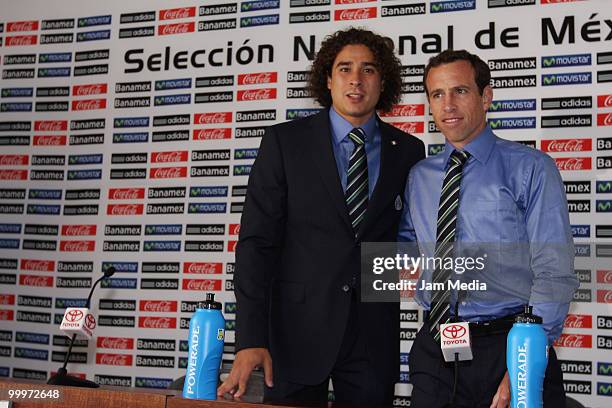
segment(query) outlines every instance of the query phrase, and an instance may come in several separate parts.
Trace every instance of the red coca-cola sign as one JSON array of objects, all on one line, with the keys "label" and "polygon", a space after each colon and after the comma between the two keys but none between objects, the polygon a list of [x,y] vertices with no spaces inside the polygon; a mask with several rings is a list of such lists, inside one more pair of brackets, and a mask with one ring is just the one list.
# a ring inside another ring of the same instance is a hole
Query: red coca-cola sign
[{"label": "red coca-cola sign", "polygon": [[240,224],[229,224],[229,235],[238,235],[240,231]]},{"label": "red coca-cola sign", "polygon": [[65,236],[92,236],[96,235],[97,225],[93,224],[86,225],[82,224],[77,224],[73,225],[63,225],[61,234]]},{"label": "red coca-cola sign", "polygon": [[42,120],[34,122],[34,131],[50,132],[59,131],[63,131],[67,130],[68,124],[68,120]]},{"label": "red coca-cola sign", "polygon": [[126,200],[139,199],[143,199],[145,195],[145,188],[110,188],[108,196],[110,200]]},{"label": "red coca-cola sign", "polygon": [[392,122],[394,123],[390,123],[390,124],[403,131],[407,133],[423,133],[424,131],[424,122]]},{"label": "red coca-cola sign", "polygon": [[96,110],[101,109],[106,109],[106,99],[87,99],[85,100],[76,100],[72,101],[72,111]]},{"label": "red coca-cola sign", "polygon": [[581,1],[585,1],[583,0],[541,0],[541,4],[550,4],[567,3]]},{"label": "red coca-cola sign", "polygon": [[91,95],[106,94],[108,87],[106,83],[100,83],[96,84],[74,85],[72,89],[72,96],[82,96]]},{"label": "red coca-cola sign", "polygon": [[259,73],[242,74],[238,75],[238,85],[252,85],[256,84],[277,83],[277,72],[263,72]]},{"label": "red coca-cola sign", "polygon": [[569,158],[556,158],[554,159],[557,166],[560,171],[572,171],[587,170],[591,170],[592,166],[592,159],[589,157],[571,157]]},{"label": "red coca-cola sign", "polygon": [[13,321],[14,319],[14,311],[12,310],[0,310],[0,320],[5,321]]},{"label": "red coca-cola sign", "polygon": [[180,162],[184,162],[188,160],[189,154],[190,153],[186,150],[182,151],[178,151],[156,152],[151,153],[151,163],[163,163]]},{"label": "red coca-cola sign", "polygon": [[420,116],[424,116],[424,104],[399,104],[392,107],[391,111],[385,113],[381,113],[381,116],[386,117],[399,117]]},{"label": "red coca-cola sign", "polygon": [[14,46],[22,46],[37,45],[37,35],[23,35],[21,36],[10,36],[5,38],[5,46],[9,47]]},{"label": "red coca-cola sign", "polygon": [[7,155],[0,155],[0,166],[28,165],[29,163],[29,156],[27,155],[5,154]]},{"label": "red coca-cola sign", "polygon": [[183,262],[183,274],[221,274],[223,271],[223,267],[222,263],[218,262]]},{"label": "red coca-cola sign", "polygon": [[165,317],[143,316],[139,317],[138,327],[142,328],[161,329],[175,329],[177,325],[177,319],[173,317]]},{"label": "red coca-cola sign", "polygon": [[27,180],[28,176],[28,170],[22,169],[24,170],[14,169],[8,169],[6,170],[0,170],[0,180]]},{"label": "red coca-cola sign", "polygon": [[182,286],[182,290],[207,291],[220,291],[222,287],[222,280],[212,279],[183,279]]},{"label": "red coca-cola sign", "polygon": [[182,19],[185,18],[194,17],[196,12],[196,7],[183,7],[181,8],[165,9],[159,11],[159,19],[162,20]]},{"label": "red coca-cola sign", "polygon": [[15,295],[11,294],[0,294],[0,305],[14,305],[15,303]]},{"label": "red coca-cola sign", "polygon": [[569,139],[547,140],[542,140],[541,144],[543,152],[571,152],[592,151],[592,139],[584,139]]},{"label": "red coca-cola sign", "polygon": [[608,289],[598,289],[597,292],[597,302],[600,303],[611,304],[612,302],[612,290]]},{"label": "red coca-cola sign", "polygon": [[107,215],[125,216],[134,215],[142,215],[143,213],[144,205],[142,204],[130,203],[132,204],[109,204],[107,207]]},{"label": "red coca-cola sign", "polygon": [[194,113],[194,124],[211,124],[228,123],[232,123],[232,112],[212,112],[208,113]]},{"label": "red coca-cola sign", "polygon": [[612,126],[612,112],[608,112],[610,113],[599,113],[597,116],[597,122],[598,126]]},{"label": "red coca-cola sign", "polygon": [[609,94],[605,95],[599,95],[597,98],[598,107],[602,108],[603,107],[612,107],[612,94]]},{"label": "red coca-cola sign", "polygon": [[564,322],[564,328],[572,328],[581,329],[592,328],[592,315],[578,314],[568,314]]},{"label": "red coca-cola sign", "polygon": [[554,345],[555,347],[578,348],[592,348],[592,336],[584,334],[568,334],[564,333],[555,341]]},{"label": "red coca-cola sign", "polygon": [[177,312],[178,308],[178,302],[173,300],[140,300],[140,311],[146,312],[159,313],[166,313]]},{"label": "red coca-cola sign", "polygon": [[186,165],[181,167],[173,167],[151,168],[150,171],[150,178],[153,179],[182,178],[185,178],[187,175],[187,169]]},{"label": "red coca-cola sign", "polygon": [[158,35],[170,35],[181,34],[185,33],[194,32],[195,28],[195,22],[190,22],[186,23],[182,23],[170,24],[162,25],[158,26]]},{"label": "red coca-cola sign", "polygon": [[231,128],[215,128],[211,129],[195,129],[193,132],[193,140],[211,140],[230,139],[232,133]]},{"label": "red coca-cola sign", "polygon": [[134,348],[134,338],[116,337],[98,337],[96,344],[97,348],[112,349],[120,349],[129,350]]},{"label": "red coca-cola sign", "polygon": [[276,99],[277,95],[277,91],[276,88],[263,88],[259,89],[239,90],[237,93],[237,101],[250,101],[265,100]]},{"label": "red coca-cola sign", "polygon": [[48,260],[26,259],[20,259],[20,269],[23,270],[43,272],[53,272],[55,269],[55,260]]},{"label": "red coca-cola sign", "polygon": [[346,9],[342,10],[335,10],[334,14],[334,18],[336,21],[351,20],[355,20],[375,18],[377,15],[377,7],[369,7],[367,8]]},{"label": "red coca-cola sign", "polygon": [[14,32],[37,31],[39,28],[39,22],[35,20],[31,21],[27,21],[9,22],[6,27],[6,32]]},{"label": "red coca-cola sign", "polygon": [[363,3],[374,2],[377,0],[335,0],[335,4],[340,5],[354,4]]},{"label": "red coca-cola sign", "polygon": [[597,283],[610,284],[612,284],[612,270],[598,270],[597,269],[596,274]]},{"label": "red coca-cola sign", "polygon": [[65,146],[67,143],[67,135],[35,135],[33,139],[33,146]]},{"label": "red coca-cola sign", "polygon": [[235,252],[236,246],[238,241],[235,240],[231,240],[227,242],[227,248],[228,252]]},{"label": "red coca-cola sign", "polygon": [[91,240],[68,240],[64,241],[60,241],[60,251],[65,252],[91,252],[95,250],[95,241]]},{"label": "red coca-cola sign", "polygon": [[52,276],[45,276],[35,275],[21,274],[19,277],[19,284],[22,286],[48,287],[53,287],[54,277]]},{"label": "red coca-cola sign", "polygon": [[100,353],[96,353],[96,364],[102,365],[123,366],[132,366],[133,362],[133,355],[118,354]]}]

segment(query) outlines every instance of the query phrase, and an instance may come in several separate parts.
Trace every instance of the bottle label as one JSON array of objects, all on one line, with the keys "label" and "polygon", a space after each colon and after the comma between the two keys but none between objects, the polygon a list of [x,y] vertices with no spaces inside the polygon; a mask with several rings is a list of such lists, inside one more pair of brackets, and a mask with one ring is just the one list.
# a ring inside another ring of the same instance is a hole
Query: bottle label
[{"label": "bottle label", "polygon": [[196,325],[192,328],[189,347],[189,358],[188,371],[187,376],[185,381],[187,386],[186,390],[187,394],[193,394],[195,391],[193,387],[196,385],[196,376],[197,364],[199,341],[199,331],[200,327]]}]

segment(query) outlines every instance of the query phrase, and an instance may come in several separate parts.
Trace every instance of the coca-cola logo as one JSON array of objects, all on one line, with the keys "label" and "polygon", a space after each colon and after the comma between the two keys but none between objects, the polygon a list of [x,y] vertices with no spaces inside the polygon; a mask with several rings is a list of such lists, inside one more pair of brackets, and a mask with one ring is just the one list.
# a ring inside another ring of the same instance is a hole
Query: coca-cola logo
[{"label": "coca-cola logo", "polygon": [[597,283],[610,284],[612,284],[612,270],[597,270]]},{"label": "coca-cola logo", "polygon": [[191,22],[187,23],[182,23],[162,25],[158,27],[158,35],[170,35],[186,33],[190,32],[194,32],[195,26],[195,22]]},{"label": "coca-cola logo", "polygon": [[222,263],[200,262],[184,262],[183,273],[196,274],[218,274],[222,273]]},{"label": "coca-cola logo", "polygon": [[598,98],[598,107],[612,107],[612,94],[607,94],[609,95],[599,95]]},{"label": "coca-cola logo", "polygon": [[423,133],[424,129],[424,122],[395,122],[390,124],[406,133]]},{"label": "coca-cola logo", "polygon": [[541,0],[541,3],[544,4],[549,4],[566,3],[581,1],[584,1],[582,0]]},{"label": "coca-cola logo", "polygon": [[176,318],[162,317],[152,317],[146,316],[148,317],[139,317],[139,327],[143,328],[164,329],[169,329],[176,328]]},{"label": "coca-cola logo", "polygon": [[134,340],[130,338],[120,337],[97,337],[97,348],[116,349],[133,349]]},{"label": "coca-cola logo", "polygon": [[238,84],[241,85],[266,84],[264,83],[277,83],[277,72],[261,72],[263,73],[242,74],[238,76]]},{"label": "coca-cola logo", "polygon": [[578,348],[592,348],[592,339],[591,335],[577,334],[561,334],[561,336],[556,340],[554,345],[557,347]]},{"label": "coca-cola logo", "polygon": [[152,300],[140,300],[140,310],[145,312],[164,313],[177,312],[177,301],[161,300],[162,301]]},{"label": "coca-cola logo", "polygon": [[72,110],[75,111],[91,110],[104,109],[106,108],[106,99],[90,99],[88,100],[82,100],[72,101]]},{"label": "coca-cola logo", "polygon": [[41,131],[45,132],[52,131],[60,131],[67,130],[67,126],[68,124],[66,120],[50,120],[46,121],[35,121],[34,127],[35,131]]},{"label": "coca-cola logo", "polygon": [[187,167],[166,167],[162,168],[154,168],[150,170],[150,178],[154,179],[171,178],[182,178],[186,177],[187,173]]},{"label": "coca-cola logo", "polygon": [[335,0],[335,4],[340,5],[354,4],[363,3],[373,2],[377,0]]},{"label": "coca-cola logo", "polygon": [[191,17],[195,16],[195,7],[182,7],[184,8],[179,8],[160,10],[160,20],[164,20],[179,19]]},{"label": "coca-cola logo", "polygon": [[14,311],[12,310],[0,310],[0,320],[6,321],[10,321],[14,320]]},{"label": "coca-cola logo", "polygon": [[21,46],[36,45],[37,43],[37,36],[35,35],[29,35],[25,36],[16,36],[6,37],[5,40],[5,44],[7,47],[12,46]]},{"label": "coca-cola logo", "polygon": [[88,236],[95,235],[97,227],[96,225],[62,225],[62,235],[69,236]]},{"label": "coca-cola logo", "polygon": [[92,252],[95,248],[95,241],[60,241],[60,251],[69,252]]},{"label": "coca-cola logo", "polygon": [[0,305],[13,305],[15,302],[15,295],[9,294],[0,294]]},{"label": "coca-cola logo", "polygon": [[184,279],[183,282],[183,290],[206,291],[217,291],[221,289],[221,280],[203,279]]},{"label": "coca-cola logo", "polygon": [[610,113],[606,113],[598,114],[598,126],[612,126],[612,112],[608,112]]},{"label": "coca-cola logo", "polygon": [[69,310],[65,313],[64,317],[66,321],[73,323],[80,321],[83,317],[84,313],[80,310]]},{"label": "coca-cola logo", "polygon": [[144,208],[143,204],[127,204],[121,205],[117,204],[115,205],[109,205],[107,209],[107,215],[139,215],[143,213],[143,208]]},{"label": "coca-cola logo", "polygon": [[228,252],[235,252],[237,244],[238,241],[234,240],[229,240],[227,244],[227,248]]},{"label": "coca-cola logo", "polygon": [[546,152],[569,152],[592,151],[592,139],[563,139],[561,140],[542,140],[542,150]]},{"label": "coca-cola logo", "polygon": [[178,162],[182,162],[187,161],[188,157],[188,151],[170,151],[166,152],[153,152],[151,157],[152,163],[163,163]]},{"label": "coca-cola logo", "polygon": [[33,144],[39,146],[62,146],[66,145],[67,139],[66,135],[53,135],[45,136],[35,135],[34,138]]},{"label": "coca-cola logo", "polygon": [[8,166],[9,165],[28,165],[29,163],[29,156],[27,155],[0,155],[0,165]]},{"label": "coca-cola logo", "polygon": [[579,157],[575,158],[556,158],[555,161],[557,166],[560,171],[571,171],[586,170],[590,170],[592,165],[591,162],[591,158],[587,157]]},{"label": "coca-cola logo", "polygon": [[455,339],[462,337],[466,334],[466,328],[460,325],[452,324],[444,328],[443,333],[443,334],[446,338]]},{"label": "coca-cola logo", "polygon": [[261,88],[263,89],[242,90],[238,91],[237,97],[238,101],[250,101],[263,100],[276,99],[277,95],[277,91],[276,88]]},{"label": "coca-cola logo", "polygon": [[400,105],[394,105],[390,112],[384,113],[380,116],[389,117],[395,117],[418,116],[424,116],[424,104],[402,104]]},{"label": "coca-cola logo", "polygon": [[26,170],[0,170],[0,180],[27,180],[28,171]]},{"label": "coca-cola logo", "polygon": [[367,8],[348,9],[340,10],[335,10],[335,20],[354,20],[375,18],[377,15],[377,11],[376,7],[371,7]]},{"label": "coca-cola logo", "polygon": [[49,287],[53,287],[53,277],[49,276],[22,275],[20,275],[20,285],[25,286]]},{"label": "coca-cola logo", "polygon": [[612,290],[597,290],[597,301],[598,303],[611,304],[612,302]]},{"label": "coca-cola logo", "polygon": [[133,357],[131,355],[115,354],[102,354],[98,353],[96,356],[96,364],[102,365],[125,366],[131,366]]},{"label": "coca-cola logo", "polygon": [[232,235],[238,235],[240,231],[240,224],[230,224],[229,227],[229,234]]},{"label": "coca-cola logo", "polygon": [[144,188],[127,188],[123,189],[109,189],[109,199],[112,200],[141,199],[143,199],[145,190]]},{"label": "coca-cola logo", "polygon": [[50,272],[54,271],[55,267],[55,261],[51,260],[42,260],[22,259],[20,265],[21,270],[37,271]]},{"label": "coca-cola logo", "polygon": [[194,124],[211,124],[228,123],[232,122],[232,112],[213,112],[211,113],[196,113],[194,116]]},{"label": "coca-cola logo", "polygon": [[7,24],[7,32],[11,32],[32,31],[37,31],[39,26],[39,25],[38,21],[21,21],[17,22],[11,22]]},{"label": "coca-cola logo", "polygon": [[198,129],[194,130],[193,137],[194,140],[208,140],[231,139],[231,128],[215,128],[213,129]]},{"label": "coca-cola logo", "polygon": [[94,95],[101,94],[107,94],[107,84],[103,83],[99,84],[77,85],[73,86],[73,95],[76,96]]},{"label": "coca-cola logo", "polygon": [[586,315],[568,314],[564,323],[564,328],[592,328],[592,315]]}]

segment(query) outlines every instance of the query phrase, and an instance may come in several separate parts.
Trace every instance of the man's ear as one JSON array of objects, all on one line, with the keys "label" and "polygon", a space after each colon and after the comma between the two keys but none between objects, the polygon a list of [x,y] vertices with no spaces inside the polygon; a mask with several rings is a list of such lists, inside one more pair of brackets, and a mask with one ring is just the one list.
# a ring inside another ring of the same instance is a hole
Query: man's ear
[{"label": "man's ear", "polygon": [[331,89],[331,76],[328,75],[327,78],[327,87],[330,91]]},{"label": "man's ear", "polygon": [[492,102],[493,96],[493,92],[492,88],[488,85],[483,89],[482,99],[483,103],[483,107],[485,111],[489,111],[488,110]]}]

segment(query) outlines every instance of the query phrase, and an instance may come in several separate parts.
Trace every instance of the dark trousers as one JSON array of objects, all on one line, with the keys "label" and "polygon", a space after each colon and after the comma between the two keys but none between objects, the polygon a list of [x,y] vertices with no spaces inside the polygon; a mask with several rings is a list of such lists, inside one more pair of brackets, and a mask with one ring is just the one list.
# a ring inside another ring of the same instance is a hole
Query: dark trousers
[{"label": "dark trousers", "polygon": [[[507,333],[499,333],[472,337],[472,346],[473,360],[459,362],[457,390],[455,398],[455,407],[488,408],[506,371],[506,343]],[[413,386],[411,401],[413,408],[442,408],[451,400],[454,377],[454,363],[445,363],[439,343],[435,341],[429,332],[429,326],[426,322],[417,335],[409,355],[410,382]],[[544,408],[565,408],[565,395],[562,374],[554,349],[550,348],[544,384]]]},{"label": "dark trousers", "polygon": [[[264,401],[285,404],[306,404],[310,406],[327,406],[329,381],[331,378],[334,390],[335,402],[341,405],[345,404],[354,407],[373,407],[392,406],[395,382],[381,380],[390,376],[378,375],[370,362],[367,351],[367,345],[359,323],[359,302],[353,302],[342,344],[335,364],[329,377],[320,384],[314,385],[308,385],[293,383],[282,379],[282,374],[277,376],[276,370],[274,374],[274,388],[265,387]],[[317,364],[314,360],[311,364]]]}]

